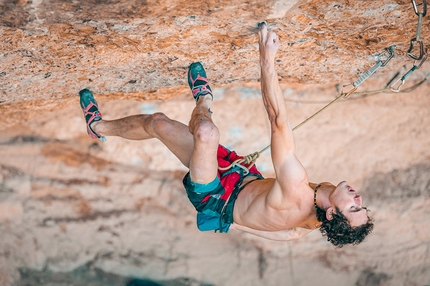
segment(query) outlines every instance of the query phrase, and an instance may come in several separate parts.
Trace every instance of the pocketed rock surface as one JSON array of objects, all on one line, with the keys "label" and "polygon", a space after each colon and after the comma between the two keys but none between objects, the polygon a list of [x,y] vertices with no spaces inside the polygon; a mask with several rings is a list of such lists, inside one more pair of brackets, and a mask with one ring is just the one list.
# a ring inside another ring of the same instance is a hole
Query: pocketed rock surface
[{"label": "pocketed rock surface", "polygon": [[[421,84],[408,93],[385,92],[366,96],[355,94],[337,103],[296,131],[297,154],[313,182],[346,180],[361,193],[375,220],[375,231],[360,245],[335,249],[316,230],[298,241],[274,242],[237,232],[225,234],[198,232],[195,222],[195,211],[185,195],[181,180],[187,171],[169,151],[154,139],[142,142],[111,138],[102,143],[87,136],[77,94],[81,88],[90,88],[96,96],[105,120],[140,113],[162,112],[186,124],[194,105],[186,80],[187,66],[194,61],[201,61],[205,66],[214,91],[213,119],[221,131],[221,143],[241,154],[247,154],[262,149],[270,142],[269,126],[261,99],[259,79],[257,23],[265,19],[282,40],[276,63],[292,127],[296,125],[338,95],[342,85],[353,82],[376,63],[376,55],[395,44],[395,58],[359,87],[359,91],[383,89],[398,71],[403,76],[415,63],[407,54],[411,38],[415,37],[418,18],[414,13],[410,1],[168,1],[95,1],[19,0],[0,2],[0,195],[0,285],[127,285],[132,278],[149,280],[164,285],[430,285],[430,152],[429,79],[430,65],[426,63],[407,78],[402,90]],[[269,152],[265,152],[256,164],[266,177],[274,176]],[[426,48],[429,44],[429,19],[425,16],[421,36]]]}]

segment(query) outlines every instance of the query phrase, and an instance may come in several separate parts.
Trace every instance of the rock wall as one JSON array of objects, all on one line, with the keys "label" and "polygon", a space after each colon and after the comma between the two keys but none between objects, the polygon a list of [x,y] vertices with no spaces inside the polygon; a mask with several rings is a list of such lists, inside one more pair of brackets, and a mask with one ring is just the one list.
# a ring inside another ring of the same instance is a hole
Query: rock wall
[{"label": "rock wall", "polygon": [[[429,63],[425,64],[406,80],[404,90],[421,82],[420,86],[408,93],[355,94],[341,101],[296,131],[297,154],[313,182],[347,180],[361,192],[375,220],[375,231],[359,246],[335,249],[316,231],[297,241],[282,243],[265,240],[241,233],[218,234],[198,232],[195,225],[195,212],[185,196],[181,181],[186,170],[158,141],[134,142],[111,137],[103,144],[88,138],[76,95],[81,88],[90,88],[96,95],[106,120],[138,113],[162,112],[187,124],[194,103],[186,86],[186,70],[190,62],[200,60],[205,64],[215,92],[213,119],[221,131],[221,142],[241,154],[260,150],[269,143],[269,127],[260,96],[256,23],[266,18],[282,40],[277,65],[292,126],[296,125],[339,94],[341,85],[355,80],[375,63],[375,55],[390,45],[396,44],[396,57],[361,86],[359,91],[382,89],[398,71],[403,75],[414,63],[406,55],[410,39],[415,36],[417,19],[409,1],[168,1],[96,1],[21,0],[0,2],[0,84],[0,285],[126,285],[131,278],[148,279],[166,285],[430,285],[430,237],[429,224],[430,168]],[[270,156],[267,152],[258,160],[258,167],[266,177],[274,176]],[[422,38],[428,46],[428,15],[423,22]]]},{"label": "rock wall", "polygon": [[[256,25],[259,21],[268,20],[272,29],[276,30],[283,42],[277,61],[280,79],[286,82],[309,83],[345,83],[354,81],[365,71],[375,64],[375,56],[391,45],[396,45],[396,58],[384,71],[393,71],[414,63],[406,55],[411,39],[416,36],[418,19],[409,0],[385,1],[313,1],[309,0],[249,1],[204,1],[204,3],[180,0],[104,1],[19,0],[15,1],[3,1],[0,5],[0,33],[2,40],[0,47],[1,68],[0,73],[2,84],[0,100],[3,104],[30,101],[40,104],[61,102],[74,96],[78,90],[86,87],[114,99],[167,99],[175,96],[178,90],[186,85],[184,75],[189,64],[194,61],[202,61],[211,72],[213,83],[219,85],[240,84],[257,81],[259,77]],[[428,48],[428,17],[424,17],[421,35]]]}]

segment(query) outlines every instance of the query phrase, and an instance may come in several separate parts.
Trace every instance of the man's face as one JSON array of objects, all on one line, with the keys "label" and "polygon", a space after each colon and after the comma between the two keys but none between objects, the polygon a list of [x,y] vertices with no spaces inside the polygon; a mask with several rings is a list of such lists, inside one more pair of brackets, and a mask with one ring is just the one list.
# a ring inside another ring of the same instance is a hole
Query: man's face
[{"label": "man's face", "polygon": [[356,193],[354,189],[350,187],[346,181],[341,181],[329,197],[331,204],[338,208],[347,219],[352,227],[360,226],[368,222],[368,218],[366,209],[362,208],[362,197]]}]

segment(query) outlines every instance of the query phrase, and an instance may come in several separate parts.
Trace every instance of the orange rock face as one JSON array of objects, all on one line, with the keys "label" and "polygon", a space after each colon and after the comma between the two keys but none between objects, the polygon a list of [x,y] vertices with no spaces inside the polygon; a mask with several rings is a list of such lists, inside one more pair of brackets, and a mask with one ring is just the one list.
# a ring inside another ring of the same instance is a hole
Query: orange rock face
[{"label": "orange rock face", "polygon": [[[257,81],[259,77],[256,25],[259,21],[268,20],[270,27],[278,33],[282,42],[277,63],[280,79],[284,82],[305,83],[336,83],[353,81],[376,62],[375,56],[391,45],[397,46],[395,59],[384,71],[396,71],[404,65],[413,63],[406,55],[411,38],[415,38],[418,18],[415,14],[410,1],[285,1],[207,1],[203,3],[188,1],[25,1],[8,1],[0,5],[0,34],[3,42],[0,47],[2,92],[0,100],[3,104],[25,101],[59,102],[75,95],[80,89],[87,87],[112,99],[170,99],[185,83],[184,74],[188,65],[194,61],[202,61],[211,73],[214,84],[219,85],[240,84]],[[428,48],[428,18],[424,18],[421,35]]]}]

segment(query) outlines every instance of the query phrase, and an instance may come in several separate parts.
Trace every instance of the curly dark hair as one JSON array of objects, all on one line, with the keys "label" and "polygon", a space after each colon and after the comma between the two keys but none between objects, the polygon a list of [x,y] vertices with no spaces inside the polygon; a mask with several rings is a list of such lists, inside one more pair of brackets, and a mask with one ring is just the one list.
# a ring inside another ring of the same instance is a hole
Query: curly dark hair
[{"label": "curly dark hair", "polygon": [[326,216],[326,211],[317,206],[316,211],[317,220],[321,222],[320,230],[323,236],[327,236],[327,240],[331,243],[338,248],[340,248],[347,244],[358,245],[364,240],[366,236],[372,232],[374,226],[372,218],[368,216],[368,221],[364,224],[356,227],[352,227],[349,223],[347,219],[341,211],[336,206],[336,213],[333,213],[333,220],[328,220]]}]

